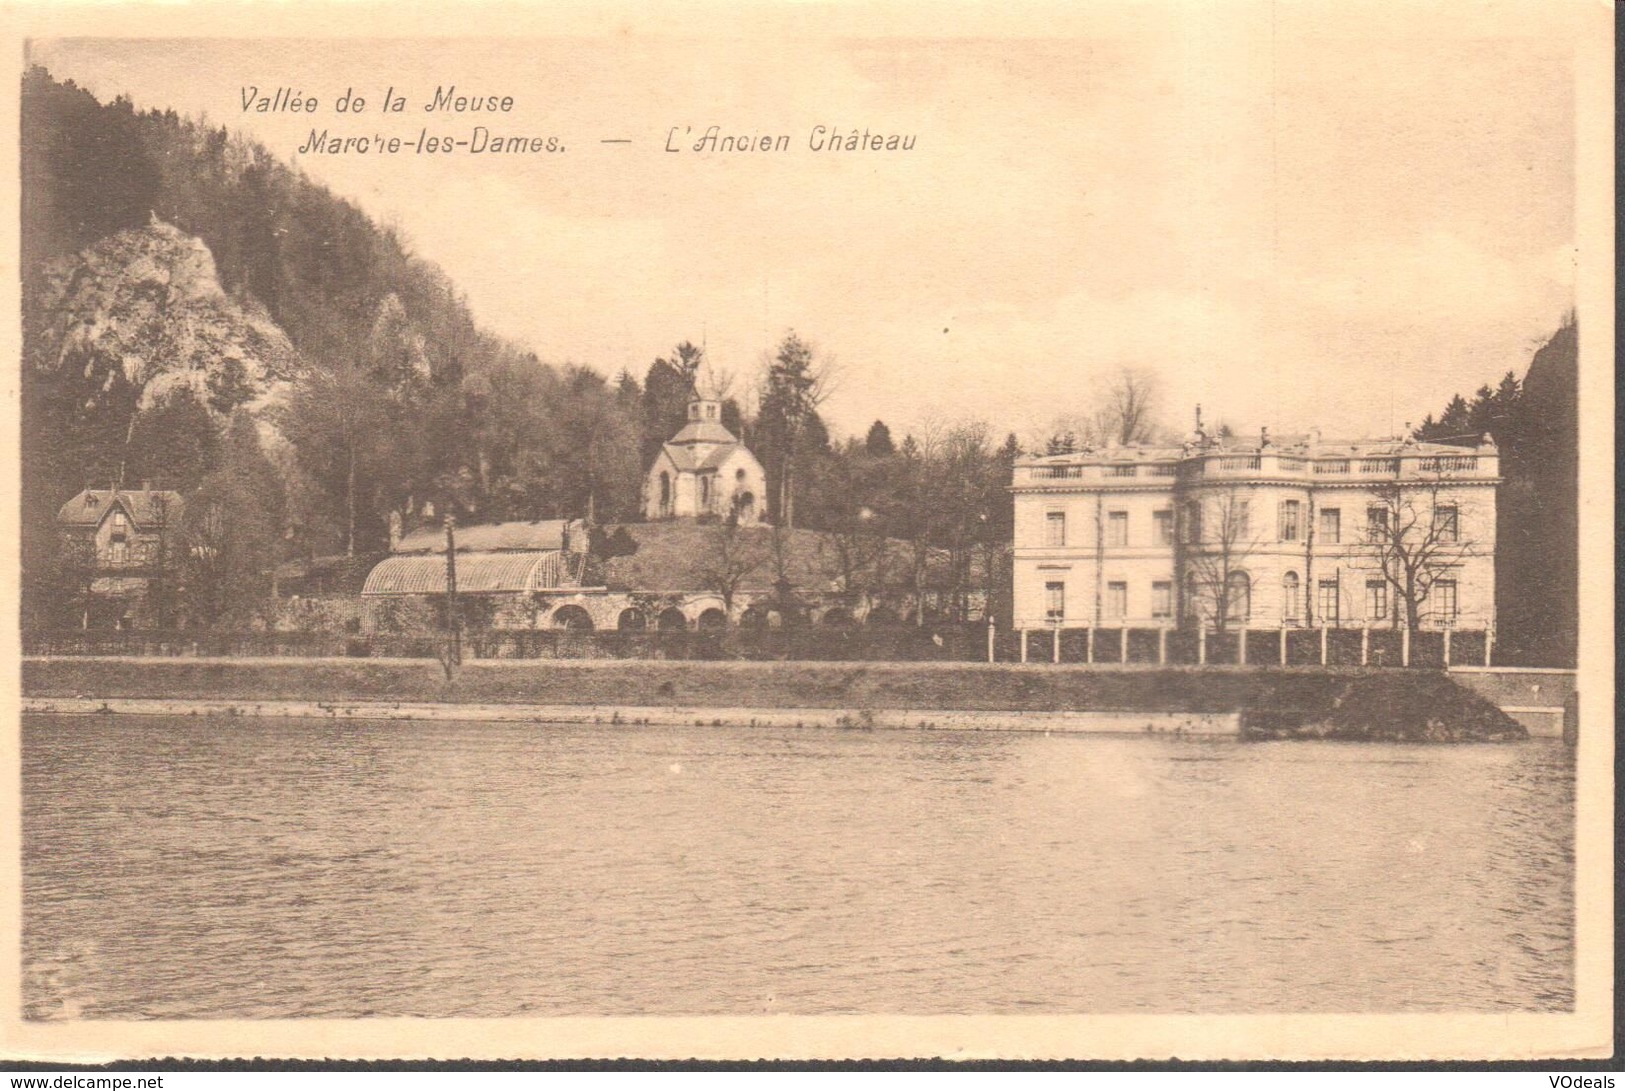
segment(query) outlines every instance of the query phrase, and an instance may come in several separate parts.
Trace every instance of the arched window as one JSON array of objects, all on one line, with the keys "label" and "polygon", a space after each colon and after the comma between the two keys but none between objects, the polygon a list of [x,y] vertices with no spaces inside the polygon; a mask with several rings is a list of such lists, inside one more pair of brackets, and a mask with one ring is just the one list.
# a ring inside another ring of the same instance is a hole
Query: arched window
[{"label": "arched window", "polygon": [[712,480],[709,475],[701,475],[699,479],[699,500],[701,512],[709,512],[711,507],[711,490]]},{"label": "arched window", "polygon": [[751,492],[747,491],[737,495],[735,502],[735,511],[737,519],[743,523],[750,523],[756,520],[756,504],[754,496]]},{"label": "arched window", "polygon": [[659,477],[659,514],[666,515],[671,514],[672,497],[671,480],[669,475],[666,471],[662,471]]},{"label": "arched window", "polygon": [[1285,621],[1294,623],[1300,620],[1302,603],[1300,579],[1295,571],[1287,571],[1282,578],[1282,616]]},{"label": "arched window", "polygon": [[1244,622],[1250,617],[1250,580],[1245,572],[1231,572],[1226,580],[1227,587],[1225,616],[1227,621]]}]

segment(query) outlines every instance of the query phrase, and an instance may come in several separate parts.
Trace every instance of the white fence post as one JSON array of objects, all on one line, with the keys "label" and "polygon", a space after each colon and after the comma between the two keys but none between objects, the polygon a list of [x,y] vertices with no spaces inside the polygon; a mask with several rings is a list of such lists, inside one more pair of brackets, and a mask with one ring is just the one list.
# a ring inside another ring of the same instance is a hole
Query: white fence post
[{"label": "white fence post", "polygon": [[1369,624],[1362,625],[1361,642],[1361,667],[1367,666],[1369,662],[1369,643],[1370,633]]},{"label": "white fence post", "polygon": [[1408,667],[1410,658],[1410,630],[1408,624],[1402,631],[1402,667]]},{"label": "white fence post", "polygon": [[1158,661],[1159,665],[1166,665],[1167,659],[1167,640],[1168,630],[1166,626],[1159,628],[1158,651]]},{"label": "white fence post", "polygon": [[1020,662],[1024,664],[1028,662],[1029,642],[1029,630],[1024,627],[1020,630]]},{"label": "white fence post", "polygon": [[1095,630],[1092,623],[1087,630],[1086,643],[1086,663],[1093,664],[1095,659]]},{"label": "white fence post", "polygon": [[1279,630],[1279,662],[1282,667],[1286,667],[1288,662],[1287,629],[1284,620]]},{"label": "white fence post", "polygon": [[1328,665],[1328,630],[1323,624],[1320,631],[1320,664],[1323,668]]},{"label": "white fence post", "polygon": [[1451,664],[1451,653],[1452,629],[1447,626],[1444,631],[1443,638],[1443,664],[1447,670]]},{"label": "white fence post", "polygon": [[1120,631],[1120,663],[1126,664],[1128,661],[1128,642],[1129,630],[1126,623]]},{"label": "white fence post", "polygon": [[1239,665],[1246,665],[1247,659],[1247,629],[1244,624],[1238,635],[1238,661]]},{"label": "white fence post", "polygon": [[1198,665],[1205,665],[1206,661],[1206,631],[1204,625],[1199,625],[1198,654]]}]

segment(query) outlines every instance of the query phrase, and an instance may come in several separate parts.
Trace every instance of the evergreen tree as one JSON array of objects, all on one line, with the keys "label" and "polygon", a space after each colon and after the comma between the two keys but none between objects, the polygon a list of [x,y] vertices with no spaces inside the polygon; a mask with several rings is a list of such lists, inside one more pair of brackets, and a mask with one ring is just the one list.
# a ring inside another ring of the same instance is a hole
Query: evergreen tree
[{"label": "evergreen tree", "polygon": [[187,605],[193,618],[205,624],[238,626],[263,613],[269,598],[279,551],[283,496],[279,476],[260,448],[257,425],[247,413],[235,413],[225,433],[218,465],[185,502],[182,533],[186,570]]},{"label": "evergreen tree", "polygon": [[889,428],[880,420],[876,420],[870,427],[865,440],[865,451],[870,457],[881,458],[888,457],[896,453]]},{"label": "evergreen tree", "polygon": [[127,482],[151,482],[154,488],[189,492],[197,487],[208,473],[215,460],[219,437],[214,419],[190,387],[177,387],[155,401],[153,405],[138,412],[130,428],[127,449]]}]

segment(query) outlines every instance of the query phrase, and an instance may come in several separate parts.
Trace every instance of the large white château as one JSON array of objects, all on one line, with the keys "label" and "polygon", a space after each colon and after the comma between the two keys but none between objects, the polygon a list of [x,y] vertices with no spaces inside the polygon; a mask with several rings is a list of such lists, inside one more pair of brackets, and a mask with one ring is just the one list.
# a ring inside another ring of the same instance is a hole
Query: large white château
[{"label": "large white ch\u00e2teau", "polygon": [[1498,452],[1488,435],[1474,447],[1396,440],[1331,441],[1315,435],[1237,444],[1210,438],[1199,428],[1184,445],[1108,447],[1019,461],[1014,472],[1014,618],[1017,628],[1081,627],[1408,627],[1411,605],[1420,628],[1492,629]]}]

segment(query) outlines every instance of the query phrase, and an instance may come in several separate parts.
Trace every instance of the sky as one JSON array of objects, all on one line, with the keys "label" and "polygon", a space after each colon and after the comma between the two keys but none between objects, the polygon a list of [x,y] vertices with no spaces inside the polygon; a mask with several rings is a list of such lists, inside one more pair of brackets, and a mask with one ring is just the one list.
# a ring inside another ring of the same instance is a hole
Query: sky
[{"label": "sky", "polygon": [[[837,433],[859,434],[877,417],[901,431],[973,417],[1028,438],[1089,403],[1123,365],[1157,372],[1168,424],[1188,431],[1193,405],[1237,428],[1384,436],[1526,363],[1573,305],[1575,192],[1572,48],[1561,36],[1488,36],[1481,25],[1434,23],[1403,34],[1295,16],[1292,6],[1187,7],[1186,18],[1071,19],[1057,37],[989,33],[951,38],[772,33],[413,40],[68,39],[32,42],[29,57],[107,99],[118,94],[241,130],[401,234],[415,253],[440,265],[465,294],[479,324],[552,360],[638,374],[682,339],[703,342],[714,365],[747,391],[770,350],[791,327],[834,362],[836,381],[824,413]],[[343,135],[447,133],[464,140],[482,122],[494,132],[559,138],[564,152],[522,156],[297,154],[313,128]],[[808,135],[815,126],[914,136],[911,152],[812,152]],[[511,113],[443,118],[421,108],[445,84],[471,95],[512,95]],[[789,136],[787,152],[695,154],[688,146],[713,123],[725,133]],[[244,112],[243,89],[293,88],[320,101],[316,115]],[[338,115],[331,106],[347,88],[369,100],[366,114]],[[408,100],[402,114],[378,112],[386,86]]]}]

